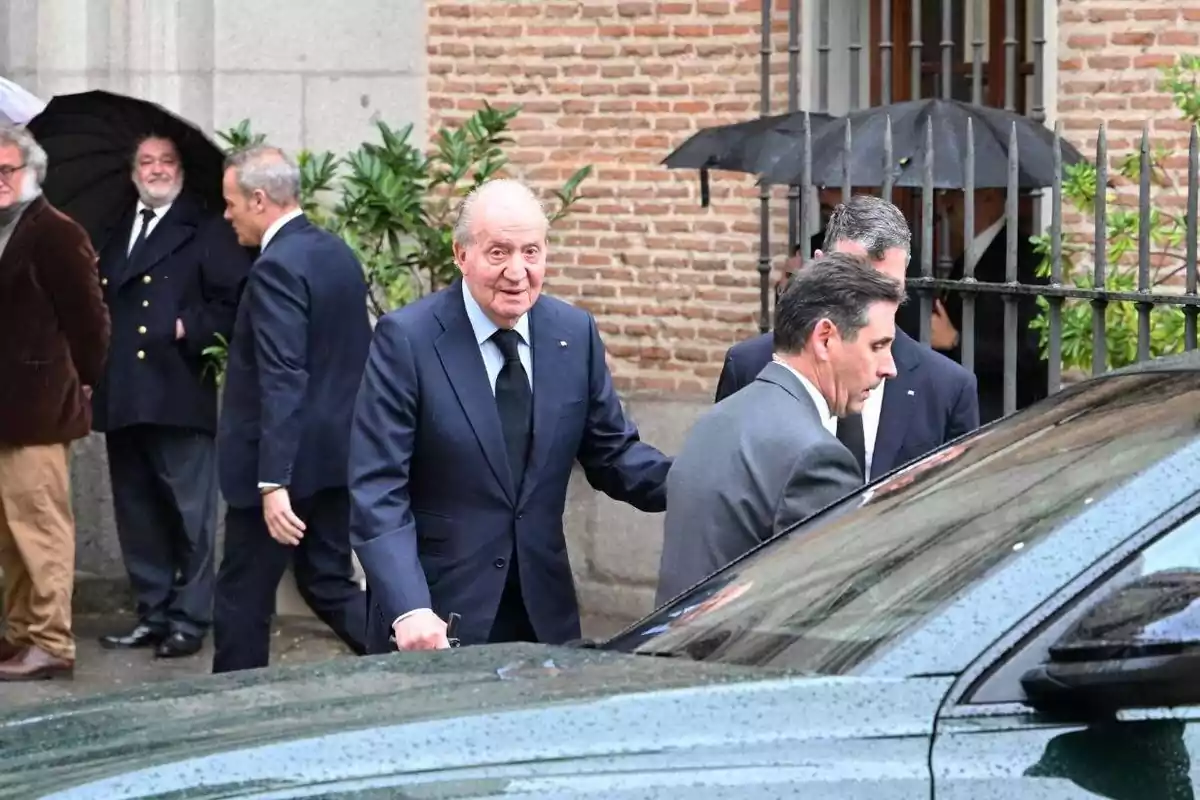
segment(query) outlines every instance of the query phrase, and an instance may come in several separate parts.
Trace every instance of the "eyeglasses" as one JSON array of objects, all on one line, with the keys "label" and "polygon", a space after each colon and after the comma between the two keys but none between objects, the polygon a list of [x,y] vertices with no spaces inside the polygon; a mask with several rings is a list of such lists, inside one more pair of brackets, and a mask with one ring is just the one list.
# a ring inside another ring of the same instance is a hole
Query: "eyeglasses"
[{"label": "eyeglasses", "polygon": [[26,166],[26,164],[13,165],[0,165],[0,179],[7,181],[11,179],[15,174]]}]

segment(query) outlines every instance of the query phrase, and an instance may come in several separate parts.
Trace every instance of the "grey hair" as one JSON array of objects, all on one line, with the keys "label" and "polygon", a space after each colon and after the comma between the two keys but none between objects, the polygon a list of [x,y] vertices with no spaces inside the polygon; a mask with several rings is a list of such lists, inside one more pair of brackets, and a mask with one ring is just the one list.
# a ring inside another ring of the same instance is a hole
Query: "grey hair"
[{"label": "grey hair", "polygon": [[285,206],[296,204],[299,200],[301,185],[300,171],[296,163],[280,148],[264,144],[260,144],[240,150],[230,155],[225,162],[225,169],[234,169],[237,185],[246,196],[260,190],[274,205]]},{"label": "grey hair", "polygon": [[827,224],[823,248],[825,252],[834,251],[839,241],[852,241],[862,245],[871,260],[879,261],[889,249],[900,248],[911,253],[911,232],[904,216],[896,206],[887,200],[870,195],[855,195],[847,202],[836,206]]},{"label": "grey hair", "polygon": [[899,305],[904,299],[904,291],[899,282],[876,269],[862,256],[830,251],[795,274],[777,302],[774,335],[774,350],[786,354],[798,354],[803,350],[820,320],[828,318],[836,327],[843,338],[852,342],[868,321],[868,309],[876,303],[883,302]]},{"label": "grey hair", "polygon": [[520,180],[505,178],[488,181],[475,188],[467,195],[459,206],[453,230],[453,238],[455,243],[464,248],[470,246],[473,242],[472,225],[474,208],[481,199],[496,191],[506,189],[515,191],[520,195],[524,195],[526,199],[539,209],[548,226],[549,222],[543,205],[531,188]]},{"label": "grey hair", "polygon": [[4,124],[0,124],[0,145],[14,146],[19,150],[22,160],[26,166],[32,168],[39,185],[45,181],[48,171],[49,160],[45,151],[30,132],[23,128]]}]

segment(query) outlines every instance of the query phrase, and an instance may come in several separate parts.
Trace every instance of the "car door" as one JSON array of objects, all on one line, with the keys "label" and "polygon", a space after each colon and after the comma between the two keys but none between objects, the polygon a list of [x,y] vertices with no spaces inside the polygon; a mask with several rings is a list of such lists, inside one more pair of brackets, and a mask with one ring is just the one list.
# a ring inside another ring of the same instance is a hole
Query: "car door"
[{"label": "car door", "polygon": [[1109,798],[1146,800],[1194,798],[1200,775],[1200,514],[1193,514],[1140,537],[1098,563],[1047,605],[1054,608],[995,646],[957,681],[940,710],[930,756],[936,800],[986,800],[990,798]]}]

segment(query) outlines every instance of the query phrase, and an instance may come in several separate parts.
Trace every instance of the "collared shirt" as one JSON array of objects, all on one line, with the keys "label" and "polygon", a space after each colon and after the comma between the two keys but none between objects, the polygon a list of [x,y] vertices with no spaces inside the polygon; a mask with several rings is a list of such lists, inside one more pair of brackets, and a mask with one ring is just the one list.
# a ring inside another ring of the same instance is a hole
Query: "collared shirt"
[{"label": "collared shirt", "polygon": [[[499,327],[489,318],[470,292],[464,280],[462,286],[464,305],[486,368],[490,386],[494,394],[496,381],[504,363],[504,357],[496,342],[489,340]],[[513,329],[521,336],[518,346],[518,355],[524,368],[532,390],[532,361],[531,357],[529,316],[527,312],[519,318]]]},{"label": "collared shirt", "polygon": [[292,220],[303,215],[303,210],[298,208],[284,214],[268,227],[263,236],[260,246],[260,252],[265,249],[270,241],[279,231],[282,227]]},{"label": "collared shirt", "polygon": [[885,379],[874,389],[870,393],[861,412],[864,434],[865,468],[865,480],[870,481],[873,459],[873,453],[877,439],[881,413],[883,397],[887,381]]},{"label": "collared shirt", "polygon": [[815,405],[823,425],[830,433],[836,436],[837,428],[837,419],[831,412],[828,402],[814,384],[796,369],[776,356],[773,360],[791,372],[801,383]]},{"label": "collared shirt", "polygon": [[134,245],[142,235],[144,219],[141,212],[148,209],[154,211],[155,216],[150,221],[145,233],[148,237],[170,209],[172,202],[152,209],[139,200],[136,206],[134,219],[127,248],[127,256],[132,250]]}]

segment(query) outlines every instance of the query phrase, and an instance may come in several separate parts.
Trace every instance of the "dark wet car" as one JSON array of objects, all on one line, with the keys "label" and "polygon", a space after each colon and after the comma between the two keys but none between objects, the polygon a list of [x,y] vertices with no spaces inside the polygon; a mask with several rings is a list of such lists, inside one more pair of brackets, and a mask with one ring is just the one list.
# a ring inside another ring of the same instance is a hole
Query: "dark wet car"
[{"label": "dark wet car", "polygon": [[1193,798],[1200,694],[1200,356],[1185,356],[1083,382],[886,477],[760,548],[611,639],[593,648],[511,645],[379,657],[224,676],[0,715],[0,796],[18,798],[631,798],[872,798]]}]

